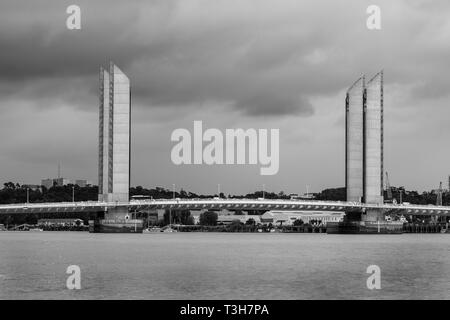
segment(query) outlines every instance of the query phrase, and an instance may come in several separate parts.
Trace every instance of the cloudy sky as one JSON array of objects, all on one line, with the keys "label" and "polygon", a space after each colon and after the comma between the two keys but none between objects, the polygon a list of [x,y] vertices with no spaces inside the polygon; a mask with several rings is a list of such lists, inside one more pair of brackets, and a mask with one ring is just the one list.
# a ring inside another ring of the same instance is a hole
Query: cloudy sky
[{"label": "cloudy sky", "polygon": [[[446,0],[369,1],[227,0],[82,1],[1,0],[0,8],[0,182],[38,183],[44,178],[57,176],[58,161],[66,178],[85,178],[97,183],[98,105],[98,68],[112,60],[128,75],[132,83],[132,185],[172,187],[172,183],[195,192],[213,192],[220,182],[222,192],[238,194],[260,189],[264,183],[267,190],[304,193],[308,184],[311,191],[344,185],[344,102],[346,89],[363,73],[369,77],[383,68],[385,73],[385,168],[389,173],[391,184],[421,191],[435,188],[450,175],[450,119],[450,76],[450,2]],[[194,120],[202,120],[204,128],[280,128],[280,169],[276,176],[259,176],[259,165],[187,165],[175,166],[169,157],[174,143],[170,141],[172,130],[185,127],[192,132]],[[366,29],[366,9],[371,3],[381,7],[381,30]],[[68,30],[66,9],[71,3],[81,6],[81,30]]]}]

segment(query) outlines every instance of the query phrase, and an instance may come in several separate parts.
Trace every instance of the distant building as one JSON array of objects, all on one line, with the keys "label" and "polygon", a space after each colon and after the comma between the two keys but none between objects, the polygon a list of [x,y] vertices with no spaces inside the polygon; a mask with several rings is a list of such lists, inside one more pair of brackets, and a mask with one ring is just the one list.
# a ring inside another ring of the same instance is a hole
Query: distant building
[{"label": "distant building", "polygon": [[293,193],[289,195],[289,196],[291,200],[311,200],[315,199],[316,195],[315,193],[304,193],[303,195],[295,194],[297,193]]},{"label": "distant building", "polygon": [[230,224],[235,220],[237,220],[245,224],[248,220],[252,219],[254,220],[256,224],[261,223],[260,216],[256,215],[219,215],[217,220],[217,224],[221,224],[226,225]]},{"label": "distant building", "polygon": [[47,189],[51,188],[53,185],[53,179],[45,179],[41,180],[41,185],[43,186]]},{"label": "distant building", "polygon": [[148,223],[151,224],[156,224],[158,221],[158,213],[156,212],[150,212],[152,213],[148,213]]},{"label": "distant building", "polygon": [[304,223],[308,223],[312,220],[320,221],[322,224],[326,224],[328,222],[337,222],[342,220],[345,214],[341,212],[326,212],[318,211],[320,212],[306,211],[268,211],[261,216],[261,222],[266,224],[270,223],[274,225],[282,225],[286,226],[291,225],[298,219],[302,220]]},{"label": "distant building", "polygon": [[74,184],[79,186],[80,187],[85,187],[91,185],[91,184],[88,180],[82,179],[77,179]]},{"label": "distant building", "polygon": [[81,187],[85,187],[91,184],[88,180],[80,179],[73,180],[65,178],[52,178],[54,179],[48,178],[50,179],[45,179],[41,180],[41,185],[47,188],[48,189],[54,186],[65,186],[70,184],[77,185]]},{"label": "distant building", "polygon": [[47,188],[48,189],[54,186],[63,186],[72,183],[71,180],[64,178],[54,178],[52,179],[45,179],[41,180],[41,185]]},{"label": "distant building", "polygon": [[57,186],[63,186],[74,183],[72,181],[72,180],[64,178],[58,178],[54,179],[54,185]]}]

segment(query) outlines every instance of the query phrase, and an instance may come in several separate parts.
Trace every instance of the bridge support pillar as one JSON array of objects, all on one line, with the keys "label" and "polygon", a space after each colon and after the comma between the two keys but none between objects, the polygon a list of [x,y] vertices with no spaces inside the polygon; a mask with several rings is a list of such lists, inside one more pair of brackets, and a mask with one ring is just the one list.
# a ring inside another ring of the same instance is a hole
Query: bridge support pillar
[{"label": "bridge support pillar", "polygon": [[363,212],[349,211],[351,212],[346,212],[344,217],[344,221],[346,222],[350,222],[361,221],[362,213]]},{"label": "bridge support pillar", "polygon": [[127,207],[116,207],[114,208],[108,208],[107,212],[105,212],[105,220],[125,220],[129,219],[130,215]]},{"label": "bridge support pillar", "polygon": [[331,223],[327,224],[327,233],[336,234],[401,234],[403,231],[403,223],[396,221],[389,222],[385,220],[383,210],[375,208],[373,209],[367,209],[360,213],[360,216],[359,220],[355,212],[351,214],[346,213],[346,217],[343,222]]},{"label": "bridge support pillar", "polygon": [[376,222],[378,221],[383,222],[385,221],[384,214],[381,209],[366,209],[366,213],[361,216],[361,221]]},{"label": "bridge support pillar", "polygon": [[122,207],[108,208],[108,210],[105,214],[105,219],[97,219],[93,221],[89,221],[89,231],[95,233],[142,233],[143,229],[143,220],[137,219],[132,219],[132,215],[128,211],[128,207]]}]

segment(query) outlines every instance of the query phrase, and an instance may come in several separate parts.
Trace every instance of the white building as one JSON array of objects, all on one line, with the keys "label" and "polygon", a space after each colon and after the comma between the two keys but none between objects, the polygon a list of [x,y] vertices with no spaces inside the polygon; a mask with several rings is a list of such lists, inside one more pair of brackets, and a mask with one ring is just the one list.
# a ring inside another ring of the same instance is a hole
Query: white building
[{"label": "white building", "polygon": [[81,187],[85,187],[90,184],[90,182],[86,180],[82,179],[70,180],[72,179],[62,178],[50,178],[46,179],[42,179],[40,184],[48,189],[49,189],[54,186],[65,186],[70,184],[77,185]]},{"label": "white building", "polygon": [[302,220],[304,223],[308,223],[312,220],[320,221],[322,224],[326,224],[328,222],[335,222],[342,221],[345,214],[343,212],[305,211],[268,211],[262,215],[260,219],[262,223],[271,223],[274,225],[282,225],[286,226],[291,225],[298,219]]},{"label": "white building", "polygon": [[255,222],[255,224],[261,223],[261,220],[259,215],[219,215],[218,217],[217,224],[220,224],[227,225],[232,223],[232,221],[237,220],[245,224],[248,220],[253,219]]}]

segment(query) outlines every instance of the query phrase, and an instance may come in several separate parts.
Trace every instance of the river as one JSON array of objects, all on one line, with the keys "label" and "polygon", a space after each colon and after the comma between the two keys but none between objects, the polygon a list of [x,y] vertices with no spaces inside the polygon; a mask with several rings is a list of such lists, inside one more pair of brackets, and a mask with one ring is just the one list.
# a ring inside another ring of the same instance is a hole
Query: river
[{"label": "river", "polygon": [[[343,235],[276,233],[166,233],[144,234],[92,234],[84,232],[0,232],[0,299],[450,299],[450,234],[360,235]],[[66,270],[69,265],[78,265],[81,271],[81,290],[68,290],[66,286],[67,277]],[[381,273],[381,289],[368,290],[366,283],[368,277],[367,268],[370,264],[379,266]]]}]

